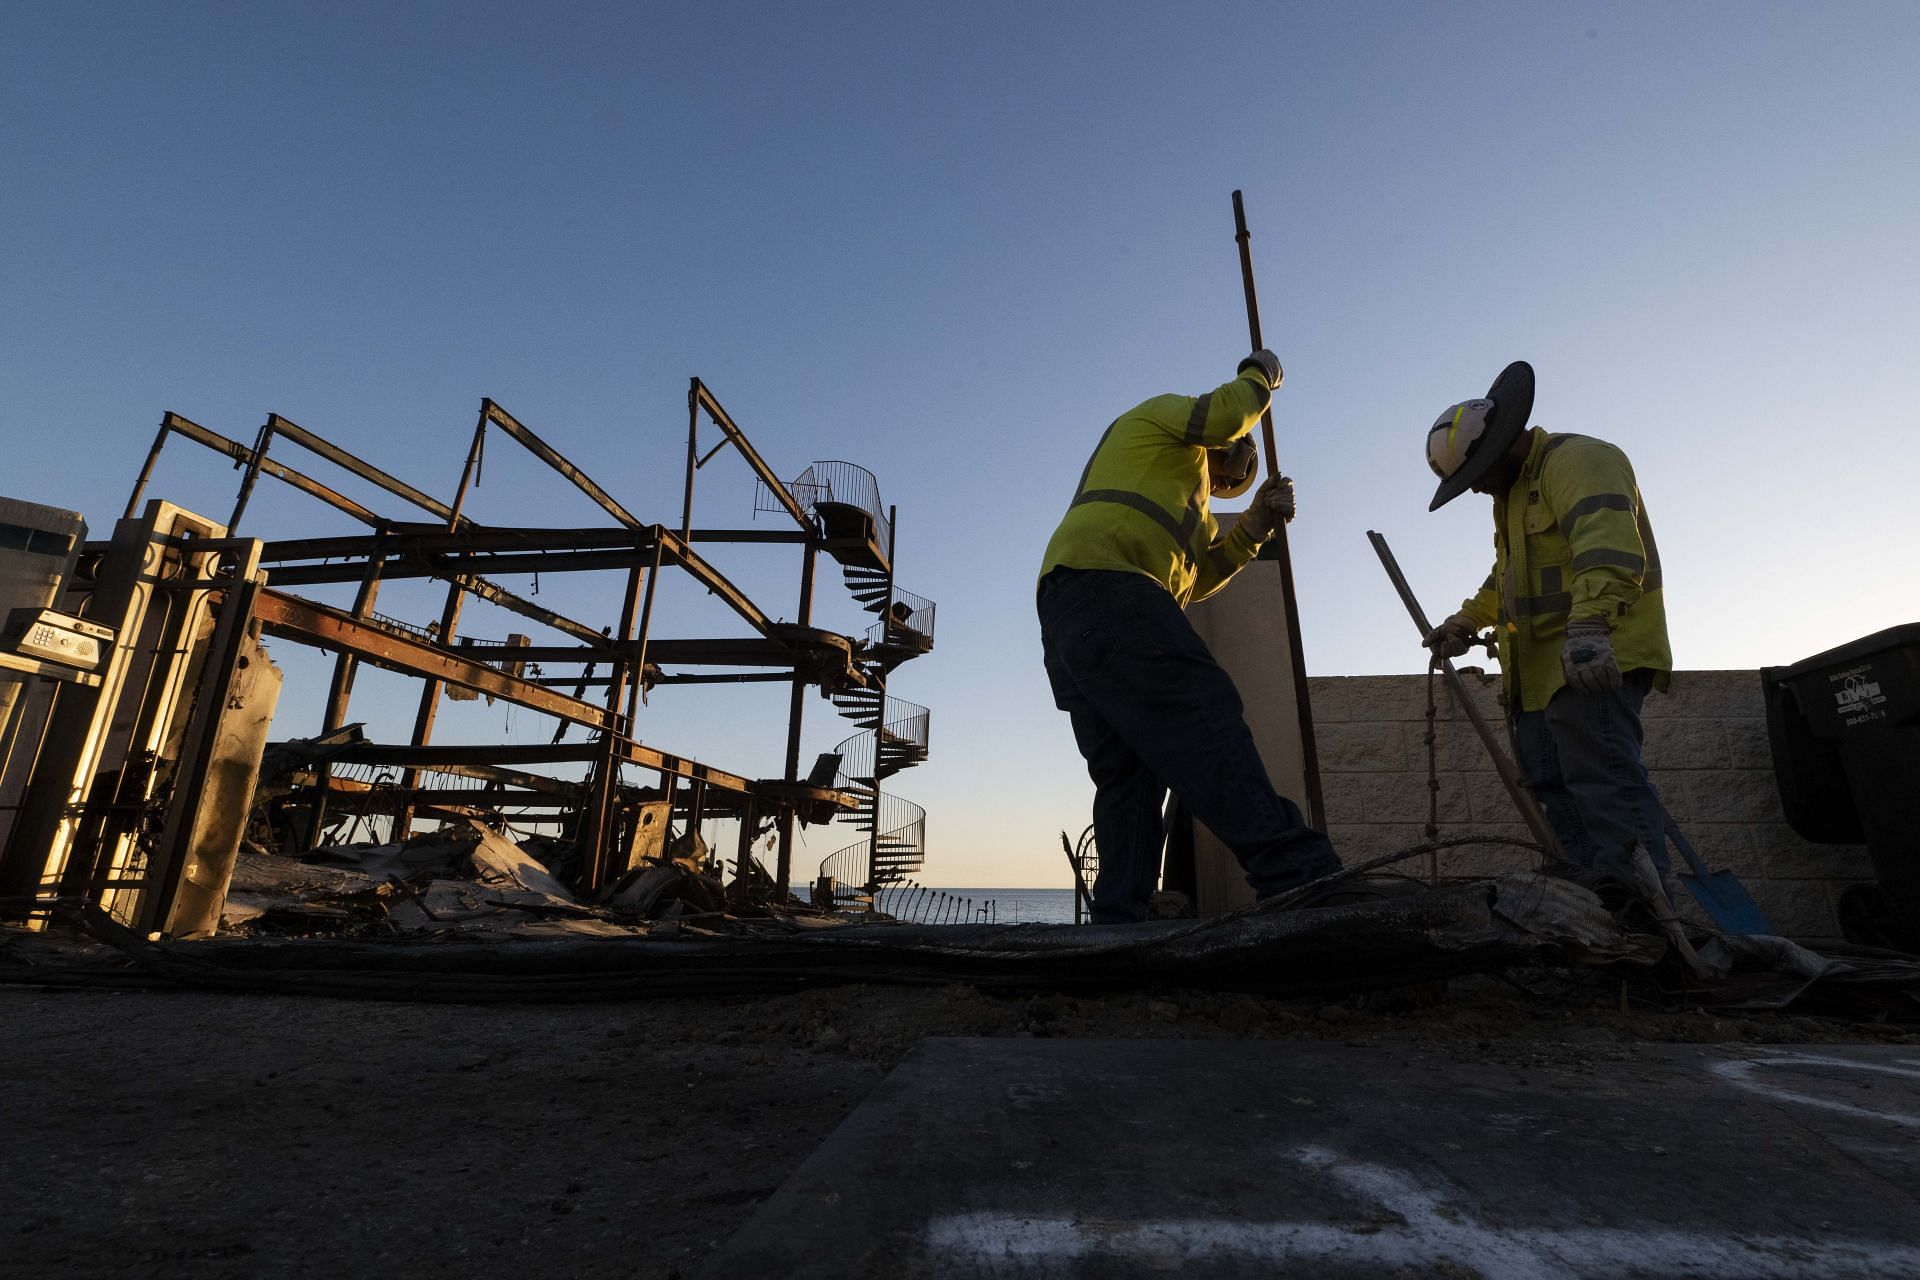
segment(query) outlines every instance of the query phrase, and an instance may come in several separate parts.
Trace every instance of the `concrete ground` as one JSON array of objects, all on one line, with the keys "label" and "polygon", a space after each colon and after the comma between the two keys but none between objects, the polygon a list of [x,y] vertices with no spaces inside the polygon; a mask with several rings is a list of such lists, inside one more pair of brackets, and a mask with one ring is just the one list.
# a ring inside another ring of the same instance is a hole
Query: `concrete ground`
[{"label": "concrete ground", "polygon": [[1524,1068],[1443,1049],[1266,1042],[932,1039],[921,1045],[712,1260],[702,1276],[974,1280],[1004,1277],[1420,1277],[1551,1280],[1591,1277],[1907,1278],[1920,1271],[1920,1055],[1899,1047],[1654,1046],[1606,1063],[1575,1055]]},{"label": "concrete ground", "polygon": [[[1744,1018],[1621,1007],[1615,986],[1570,987],[1540,975],[1537,997],[1486,979],[1335,1004],[1306,1005],[1178,991],[1089,997],[985,995],[970,989],[843,988],[790,997],[545,1007],[423,1005],[151,991],[52,991],[0,985],[0,1277],[258,1277],[693,1276],[926,1036],[983,1036],[1014,1045],[1086,1039],[1209,1040],[1214,1046],[1351,1046],[1444,1054],[1534,1079],[1573,1069],[1600,1083],[1634,1071],[1655,1040],[1756,1045],[1875,1040],[1920,1058],[1915,1028],[1787,1015]],[[1194,1098],[1223,1100],[1224,1090],[1195,1084]],[[939,1125],[986,1123],[949,1112]]]}]

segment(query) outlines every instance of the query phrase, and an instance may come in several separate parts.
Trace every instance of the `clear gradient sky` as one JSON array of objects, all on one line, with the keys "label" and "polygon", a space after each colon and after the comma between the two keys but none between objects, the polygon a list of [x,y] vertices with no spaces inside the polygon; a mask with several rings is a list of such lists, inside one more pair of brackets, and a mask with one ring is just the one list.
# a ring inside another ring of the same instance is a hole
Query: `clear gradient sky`
[{"label": "clear gradient sky", "polygon": [[[1612,439],[1632,455],[1662,545],[1675,656],[1683,669],[1783,663],[1917,614],[1920,307],[1920,7],[1910,3],[651,5],[120,5],[14,0],[0,8],[0,493],[77,508],[106,532],[165,408],[247,440],[272,409],[439,493],[451,491],[480,396],[490,395],[577,458],[644,518],[677,519],[686,380],[698,373],[783,473],[831,456],[863,462],[901,509],[900,582],[941,606],[937,652],[899,672],[895,692],[933,707],[931,760],[893,785],[929,809],[932,884],[1064,885],[1056,831],[1085,824],[1091,789],[1041,673],[1031,598],[1040,552],[1100,431],[1121,409],[1160,391],[1197,393],[1230,376],[1246,342],[1228,193],[1246,190],[1268,337],[1289,371],[1275,414],[1302,506],[1292,539],[1309,668],[1315,675],[1418,671],[1423,655],[1362,534],[1382,529],[1436,616],[1483,578],[1492,553],[1484,498],[1426,514],[1425,425],[1519,357],[1539,370],[1536,422]],[[749,687],[656,692],[642,736],[742,773],[778,772],[784,696]],[[489,453],[476,519],[565,524],[590,518],[584,500],[500,448]],[[234,473],[176,443],[153,492],[224,517]],[[352,530],[287,491],[264,487],[246,524],[257,535]],[[315,728],[326,662],[282,643],[287,733]],[[702,474],[701,523],[747,523],[752,489],[737,462]],[[404,734],[406,684],[374,673],[354,709],[378,736]],[[456,709],[449,732],[544,739],[538,718],[476,703]],[[792,596],[793,562],[715,556],[773,605]],[[716,617],[685,595],[666,634],[701,635]],[[809,753],[853,731],[811,702]],[[615,605],[549,581],[541,599],[608,614]],[[394,592],[391,607],[429,616],[426,596]],[[480,635],[521,628],[476,613]],[[804,857],[845,842],[815,831]]]}]

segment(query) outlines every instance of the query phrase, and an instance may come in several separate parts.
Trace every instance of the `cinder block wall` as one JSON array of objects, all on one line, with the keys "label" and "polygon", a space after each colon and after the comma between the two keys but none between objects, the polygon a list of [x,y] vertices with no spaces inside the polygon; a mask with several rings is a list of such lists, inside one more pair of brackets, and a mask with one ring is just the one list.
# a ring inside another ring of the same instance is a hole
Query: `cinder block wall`
[{"label": "cinder block wall", "polygon": [[[1839,940],[1834,904],[1844,885],[1873,879],[1865,847],[1816,845],[1799,838],[1785,822],[1772,774],[1759,675],[1753,671],[1682,671],[1674,674],[1669,694],[1650,694],[1645,710],[1647,764],[1669,810],[1709,867],[1738,874],[1783,935],[1811,943]],[[1312,677],[1311,697],[1330,834],[1343,858],[1352,861],[1420,843],[1428,817],[1426,677],[1422,676]],[[1525,840],[1529,837],[1471,725],[1440,679],[1435,678],[1438,823],[1442,839],[1485,833]],[[1477,844],[1441,853],[1441,875],[1480,875],[1532,864],[1533,854],[1509,847]],[[1497,676],[1466,667],[1466,684],[1504,744],[1506,732]],[[1425,874],[1423,858],[1406,869]]]}]

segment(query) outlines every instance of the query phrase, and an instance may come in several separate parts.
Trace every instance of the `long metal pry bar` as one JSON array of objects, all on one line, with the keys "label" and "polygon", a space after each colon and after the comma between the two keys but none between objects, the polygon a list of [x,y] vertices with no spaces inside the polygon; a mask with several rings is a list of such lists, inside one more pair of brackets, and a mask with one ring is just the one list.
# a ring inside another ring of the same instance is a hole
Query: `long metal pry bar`
[{"label": "long metal pry bar", "polygon": [[[1438,665],[1455,699],[1465,712],[1487,751],[1504,785],[1535,840],[1552,856],[1565,860],[1566,854],[1538,803],[1522,781],[1515,764],[1499,744],[1491,728],[1449,660],[1441,658]],[[1401,599],[1424,639],[1431,631],[1431,626],[1383,536],[1370,530],[1367,535]]]}]

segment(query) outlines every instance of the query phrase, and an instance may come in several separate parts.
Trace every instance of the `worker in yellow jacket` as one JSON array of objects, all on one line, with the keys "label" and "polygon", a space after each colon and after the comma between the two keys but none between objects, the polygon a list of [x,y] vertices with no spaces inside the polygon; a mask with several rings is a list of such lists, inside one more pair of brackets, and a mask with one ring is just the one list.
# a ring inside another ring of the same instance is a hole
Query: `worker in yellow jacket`
[{"label": "worker in yellow jacket", "polygon": [[1428,462],[1440,481],[1430,511],[1470,489],[1493,497],[1495,560],[1493,572],[1475,594],[1426,638],[1440,656],[1459,657],[1489,626],[1494,630],[1519,763],[1583,880],[1632,882],[1626,859],[1630,846],[1645,848],[1664,877],[1667,871],[1666,815],[1643,762],[1642,703],[1651,689],[1665,690],[1672,670],[1659,555],[1632,466],[1620,448],[1595,438],[1528,427],[1534,395],[1534,371],[1523,361],[1505,369],[1485,397],[1450,406],[1428,430]]},{"label": "worker in yellow jacket", "polygon": [[1095,786],[1094,821],[1101,866],[1091,892],[1095,923],[1142,921],[1159,875],[1163,806],[1169,790],[1238,857],[1258,895],[1271,896],[1340,868],[1326,836],[1308,825],[1297,804],[1274,791],[1245,721],[1239,693],[1184,616],[1184,607],[1219,590],[1295,512],[1292,483],[1283,476],[1268,477],[1230,532],[1223,535],[1208,506],[1212,497],[1237,497],[1251,487],[1257,464],[1250,433],[1283,379],[1278,357],[1262,349],[1242,361],[1233,379],[1199,396],[1154,396],[1116,418],[1099,441],[1044,556],[1037,596],[1045,664],[1056,702],[1067,713]]}]

